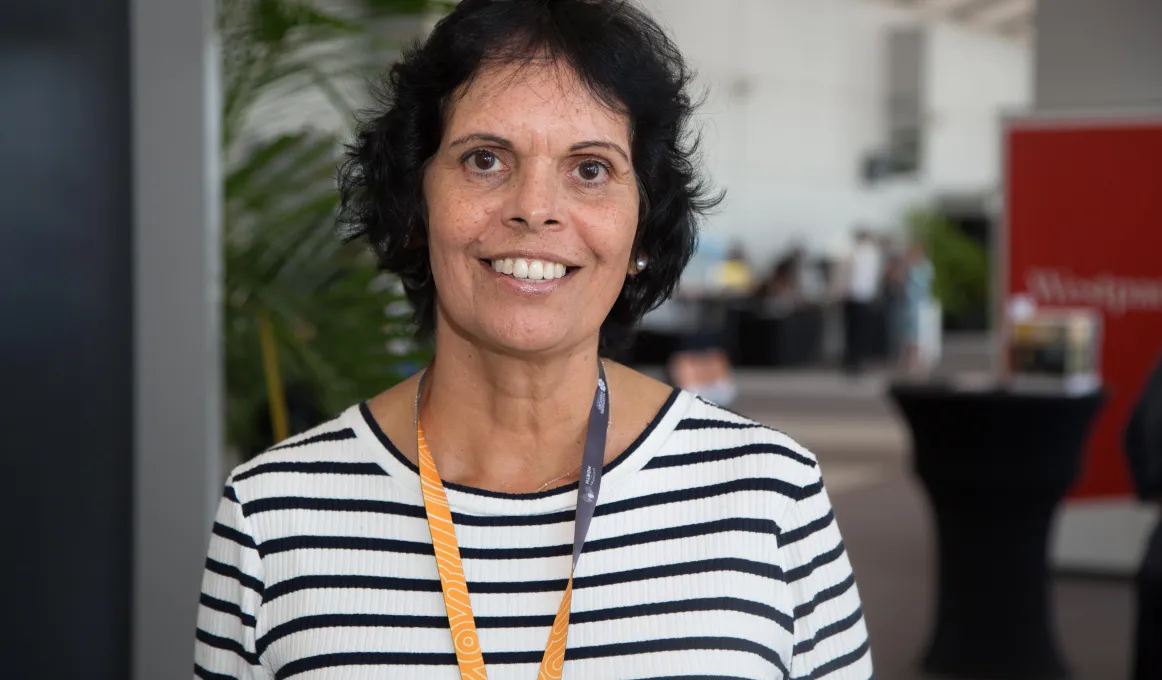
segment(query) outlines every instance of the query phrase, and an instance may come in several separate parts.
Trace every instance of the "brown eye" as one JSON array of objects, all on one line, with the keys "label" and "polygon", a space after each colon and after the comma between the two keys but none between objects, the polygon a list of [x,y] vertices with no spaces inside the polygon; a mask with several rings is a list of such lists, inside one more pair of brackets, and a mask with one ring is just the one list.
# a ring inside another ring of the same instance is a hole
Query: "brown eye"
[{"label": "brown eye", "polygon": [[485,172],[494,170],[498,160],[495,154],[487,150],[480,150],[472,153],[471,163],[474,169]]},{"label": "brown eye", "polygon": [[604,169],[601,163],[592,160],[581,163],[578,167],[578,174],[581,179],[587,181],[594,181],[600,178],[601,173]]}]

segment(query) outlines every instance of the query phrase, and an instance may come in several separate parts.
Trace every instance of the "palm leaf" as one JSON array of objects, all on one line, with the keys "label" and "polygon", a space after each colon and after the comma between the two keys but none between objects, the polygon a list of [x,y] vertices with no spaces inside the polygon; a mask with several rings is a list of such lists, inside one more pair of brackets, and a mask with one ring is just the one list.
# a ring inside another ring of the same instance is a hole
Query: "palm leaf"
[{"label": "palm leaf", "polygon": [[908,228],[912,236],[922,243],[933,266],[933,294],[945,310],[954,314],[976,309],[983,309],[987,304],[990,278],[988,256],[984,248],[955,226],[950,220],[936,213],[925,211],[915,211],[908,216]]},{"label": "palm leaf", "polygon": [[223,58],[224,248],[225,282],[223,338],[227,389],[227,433],[230,444],[249,453],[269,445],[271,427],[264,422],[271,397],[263,367],[261,326],[267,318],[281,381],[288,389],[306,388],[324,417],[388,387],[426,360],[429,350],[412,342],[410,310],[395,279],[377,272],[365,248],[343,244],[336,236],[334,217],[338,202],[334,176],[342,132],[309,129],[270,136],[251,115],[259,102],[284,101],[312,88],[349,121],[352,107],[339,84],[383,66],[382,55],[374,50],[382,20],[404,16],[419,17],[446,10],[449,4],[438,0],[354,0],[348,6],[323,8],[309,0],[219,0],[219,16]]}]

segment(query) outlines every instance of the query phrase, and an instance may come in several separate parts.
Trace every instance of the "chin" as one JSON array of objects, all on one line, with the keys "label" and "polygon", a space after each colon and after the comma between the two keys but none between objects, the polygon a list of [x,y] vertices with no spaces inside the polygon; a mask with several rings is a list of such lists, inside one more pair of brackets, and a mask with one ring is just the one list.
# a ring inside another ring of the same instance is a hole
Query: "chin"
[{"label": "chin", "polygon": [[587,318],[593,310],[578,309],[572,305],[485,304],[467,308],[443,307],[438,323],[470,345],[505,354],[528,356],[546,356],[570,350],[591,341],[595,343],[600,339],[601,319],[588,322]]},{"label": "chin", "polygon": [[481,330],[481,339],[485,344],[493,346],[502,351],[508,353],[527,355],[542,355],[551,353],[576,344],[578,333],[573,329],[569,329],[565,319],[548,320],[540,319],[545,323],[533,324],[501,324],[491,323]]}]

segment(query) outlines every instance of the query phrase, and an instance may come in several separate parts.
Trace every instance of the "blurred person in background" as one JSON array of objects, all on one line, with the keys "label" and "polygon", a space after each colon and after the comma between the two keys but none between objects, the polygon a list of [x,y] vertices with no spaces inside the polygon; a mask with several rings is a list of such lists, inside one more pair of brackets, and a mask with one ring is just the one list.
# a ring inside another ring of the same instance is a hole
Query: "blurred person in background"
[{"label": "blurred person in background", "polygon": [[888,323],[887,346],[887,354],[898,361],[902,360],[902,334],[904,310],[904,284],[907,270],[906,261],[907,252],[903,252],[894,242],[883,251],[883,271],[881,289],[881,295]]},{"label": "blurred person in background", "polygon": [[[1158,503],[1162,500],[1162,357],[1160,357],[1137,401],[1125,432],[1124,446],[1128,459],[1136,492],[1142,501]],[[1133,680],[1157,680],[1162,677],[1162,520],[1154,526],[1137,578],[1137,616],[1135,636]]]},{"label": "blurred person in background", "polygon": [[863,370],[871,343],[872,305],[879,294],[882,276],[882,255],[880,246],[869,229],[859,227],[854,234],[854,243],[845,265],[843,297],[844,345],[843,356],[843,367],[849,374],[856,374]]},{"label": "blurred person in background", "polygon": [[737,395],[737,391],[729,358],[725,350],[719,347],[707,347],[699,349],[682,350],[674,353],[670,359],[667,368],[670,380],[673,384],[698,397],[718,406],[729,407]]},{"label": "blurred person in background", "polygon": [[873,674],[865,624],[847,556],[815,458],[789,437],[600,357],[612,330],[632,325],[672,292],[694,248],[696,221],[716,200],[704,190],[687,125],[694,108],[687,89],[691,76],[675,46],[636,5],[618,0],[464,0],[390,71],[384,96],[355,139],[340,175],[344,227],[371,245],[381,268],[402,278],[421,332],[434,333],[434,360],[425,372],[262,454],[230,474],[209,547],[198,619],[195,676],[202,678],[366,677],[530,679],[707,676],[865,680]]},{"label": "blurred person in background", "polygon": [[902,282],[899,310],[899,336],[901,344],[900,364],[902,370],[908,374],[920,374],[925,368],[926,359],[923,352],[922,339],[923,312],[931,299],[934,270],[922,243],[914,239],[909,244],[901,264]]},{"label": "blurred person in background", "polygon": [[802,258],[797,250],[777,259],[768,275],[755,289],[755,296],[762,310],[777,313],[785,313],[790,311],[801,302],[801,294],[799,270],[802,266]]},{"label": "blurred person in background", "polygon": [[797,248],[795,258],[796,264],[794,268],[797,276],[797,287],[800,299],[804,302],[817,303],[823,298],[827,287],[826,264],[824,260],[811,258],[805,249]]},{"label": "blurred person in background", "polygon": [[746,258],[744,250],[741,245],[735,244],[728,253],[724,261],[720,263],[717,274],[721,289],[725,292],[735,294],[748,294],[754,291],[755,285],[755,276]]}]

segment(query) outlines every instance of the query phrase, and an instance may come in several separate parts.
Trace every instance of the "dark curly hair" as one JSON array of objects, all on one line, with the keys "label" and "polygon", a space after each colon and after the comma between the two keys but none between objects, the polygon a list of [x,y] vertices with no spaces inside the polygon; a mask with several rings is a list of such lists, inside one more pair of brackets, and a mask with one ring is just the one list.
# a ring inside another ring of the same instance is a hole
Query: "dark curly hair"
[{"label": "dark curly hair", "polygon": [[694,166],[698,137],[687,130],[695,104],[688,91],[692,75],[674,43],[653,20],[627,0],[464,0],[437,24],[427,39],[408,48],[377,89],[377,107],[360,127],[339,171],[340,227],[346,240],[367,238],[381,269],[398,275],[414,308],[419,335],[434,331],[436,290],[427,249],[427,212],[422,189],[425,166],[438,150],[451,108],[464,87],[485,67],[548,60],[569,66],[596,99],[629,118],[632,160],[641,198],[634,254],[648,259],[648,269],[628,279],[601,329],[602,350],[623,342],[635,322],[670,297],[695,249],[698,218],[721,201],[722,194],[712,194]]}]

